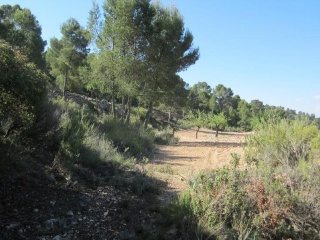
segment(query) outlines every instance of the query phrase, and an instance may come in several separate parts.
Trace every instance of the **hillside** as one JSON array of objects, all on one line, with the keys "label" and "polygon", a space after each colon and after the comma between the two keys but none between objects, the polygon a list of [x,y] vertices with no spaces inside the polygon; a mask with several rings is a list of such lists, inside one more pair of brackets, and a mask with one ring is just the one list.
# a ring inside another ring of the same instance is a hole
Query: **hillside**
[{"label": "hillside", "polygon": [[[195,131],[179,131],[175,134],[180,140],[177,145],[165,146],[158,145],[154,156],[149,163],[143,166],[150,178],[144,181],[152,181],[161,189],[143,196],[137,193],[133,193],[130,184],[122,187],[112,185],[102,177],[95,176],[93,172],[87,172],[88,178],[98,178],[99,186],[85,186],[62,175],[54,167],[45,166],[15,177],[10,177],[2,179],[0,187],[1,199],[1,216],[0,220],[1,228],[0,239],[28,239],[32,238],[51,239],[89,239],[118,239],[122,236],[126,239],[142,239],[146,228],[152,234],[158,234],[157,230],[161,224],[161,216],[159,219],[159,211],[162,200],[166,202],[187,188],[188,184],[199,172],[209,168],[216,168],[228,163],[230,151],[242,154],[241,145],[244,141],[244,134],[238,134],[222,133],[218,139],[210,139],[211,132],[201,132],[198,141],[194,139]],[[144,170],[133,172],[120,172],[111,165],[105,165],[102,170],[111,173],[117,173],[128,180],[134,175],[145,174]],[[80,170],[82,166],[77,166]]]}]

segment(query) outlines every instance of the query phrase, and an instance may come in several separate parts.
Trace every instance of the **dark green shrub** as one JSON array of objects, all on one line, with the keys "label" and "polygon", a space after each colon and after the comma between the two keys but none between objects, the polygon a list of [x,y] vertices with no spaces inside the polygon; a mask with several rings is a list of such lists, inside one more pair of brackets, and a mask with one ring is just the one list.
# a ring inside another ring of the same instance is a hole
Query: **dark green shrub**
[{"label": "dark green shrub", "polygon": [[19,50],[15,50],[3,40],[0,40],[0,121],[1,125],[0,132],[0,141],[2,142],[11,138],[11,140],[16,139],[15,137],[20,136],[31,129],[35,121],[37,108],[43,99],[46,92],[47,78],[33,63],[28,62],[27,58],[21,54]]},{"label": "dark green shrub", "polygon": [[176,137],[174,137],[172,129],[168,128],[165,129],[156,133],[155,138],[155,143],[162,145],[170,145],[177,144],[179,139]]}]

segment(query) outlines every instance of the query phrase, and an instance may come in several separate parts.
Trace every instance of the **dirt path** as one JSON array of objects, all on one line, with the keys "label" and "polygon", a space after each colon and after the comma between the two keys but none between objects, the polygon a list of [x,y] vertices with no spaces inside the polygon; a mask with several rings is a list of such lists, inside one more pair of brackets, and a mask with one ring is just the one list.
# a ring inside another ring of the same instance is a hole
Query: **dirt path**
[{"label": "dirt path", "polygon": [[243,155],[243,149],[242,147],[245,140],[246,133],[222,133],[216,138],[214,133],[210,131],[200,131],[198,135],[198,139],[195,138],[195,130],[190,130],[186,131],[180,130],[175,135],[179,138],[179,142],[177,145],[165,146],[158,146],[154,157],[147,167],[153,176],[168,183],[168,188],[165,192],[164,200],[169,200],[168,197],[175,195],[186,189],[197,174],[216,168],[228,165],[231,159],[231,153],[236,153],[241,156]]}]

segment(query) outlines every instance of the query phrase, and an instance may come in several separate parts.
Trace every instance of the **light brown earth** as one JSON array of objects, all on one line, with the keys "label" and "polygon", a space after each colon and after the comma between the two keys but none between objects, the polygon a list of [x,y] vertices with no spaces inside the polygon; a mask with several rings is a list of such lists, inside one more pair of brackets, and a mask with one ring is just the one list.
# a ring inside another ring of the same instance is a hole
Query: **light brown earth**
[{"label": "light brown earth", "polygon": [[155,153],[154,157],[147,166],[147,171],[157,178],[167,182],[167,188],[162,195],[163,200],[167,201],[173,196],[178,194],[187,189],[190,183],[199,173],[204,172],[230,164],[231,157],[231,153],[235,153],[241,156],[240,166],[242,164],[243,160],[245,137],[248,133],[235,133],[225,132],[219,133],[219,137],[215,137],[215,133],[209,130],[201,130],[198,134],[198,139],[196,139],[196,130],[180,130],[175,133],[175,136],[179,138],[179,142],[175,145],[157,146],[157,150]]}]

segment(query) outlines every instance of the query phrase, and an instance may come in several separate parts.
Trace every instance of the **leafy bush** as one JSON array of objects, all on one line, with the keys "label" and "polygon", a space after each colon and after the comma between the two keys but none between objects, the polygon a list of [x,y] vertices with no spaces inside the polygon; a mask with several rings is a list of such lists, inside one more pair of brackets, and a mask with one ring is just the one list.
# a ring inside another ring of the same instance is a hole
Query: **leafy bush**
[{"label": "leafy bush", "polygon": [[168,145],[177,144],[178,142],[178,138],[173,136],[172,129],[168,128],[165,129],[156,133],[155,139],[155,143],[163,145]]},{"label": "leafy bush", "polygon": [[9,173],[13,171],[22,171],[28,164],[32,158],[32,153],[35,149],[31,142],[36,139],[29,136],[35,134],[33,131],[40,117],[43,113],[40,110],[46,93],[47,79],[46,75],[41,72],[33,63],[28,62],[28,60],[18,49],[14,49],[6,42],[0,39],[0,129],[0,149],[1,155],[0,162],[1,168],[0,173]]},{"label": "leafy bush", "polygon": [[2,142],[7,140],[11,137],[20,136],[31,129],[35,121],[37,108],[43,99],[46,92],[47,77],[32,63],[29,63],[26,57],[21,54],[19,50],[13,50],[11,46],[4,41],[0,39],[0,76],[1,74],[0,83],[0,121],[1,125],[0,134],[0,139]]},{"label": "leafy bush", "polygon": [[262,118],[256,126],[255,130],[256,130],[255,134],[249,136],[248,141],[248,147],[246,152],[246,156],[248,160],[256,162],[260,160],[275,166],[280,164],[283,165],[296,165],[301,160],[305,160],[307,161],[313,159],[314,155],[319,153],[320,143],[320,134],[315,124],[311,123],[306,119],[289,120],[285,119],[277,119],[271,118],[266,120]]}]

